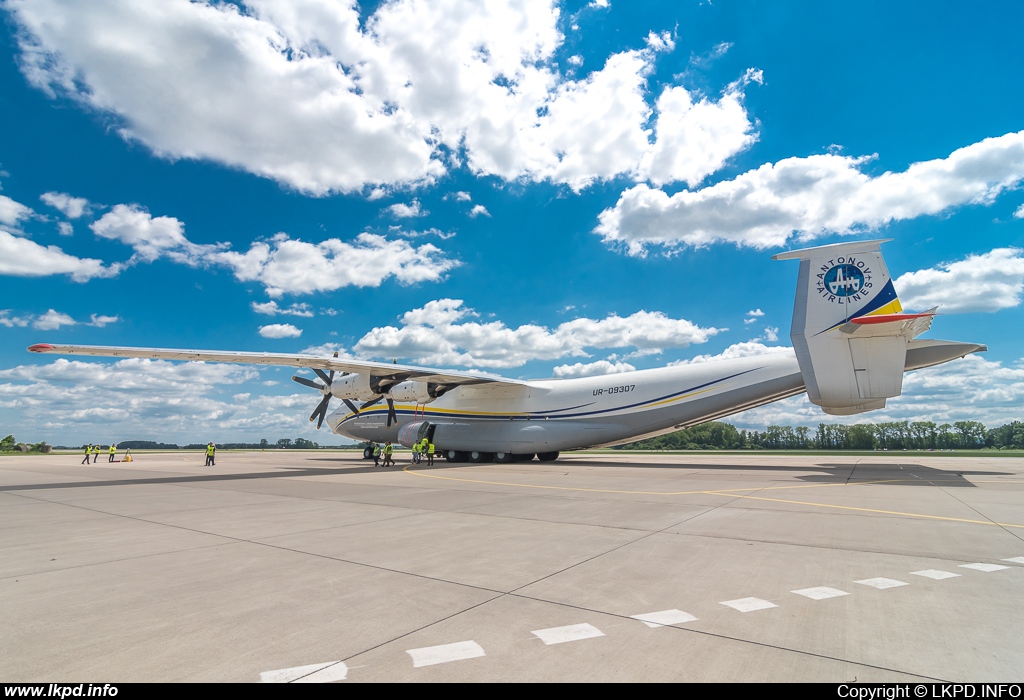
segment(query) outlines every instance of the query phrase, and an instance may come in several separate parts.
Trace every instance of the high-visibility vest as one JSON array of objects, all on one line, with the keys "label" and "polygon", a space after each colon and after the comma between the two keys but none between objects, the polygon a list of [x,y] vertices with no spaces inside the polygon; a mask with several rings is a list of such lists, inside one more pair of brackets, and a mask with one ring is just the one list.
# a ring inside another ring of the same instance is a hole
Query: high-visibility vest
[{"label": "high-visibility vest", "polygon": [[432,443],[428,443],[428,454],[432,456],[435,452],[435,447],[433,443],[431,442]]},{"label": "high-visibility vest", "polygon": [[419,443],[413,443],[412,448],[411,448],[413,453],[419,453],[420,451],[420,447]]},{"label": "high-visibility vest", "polygon": [[207,456],[213,456],[215,452],[215,447],[212,445],[208,445],[206,449],[206,452]]},{"label": "high-visibility vest", "polygon": [[378,445],[374,445],[374,450],[373,452],[374,456],[379,456],[381,453],[381,447],[378,443]]},{"label": "high-visibility vest", "polygon": [[390,456],[393,452],[393,446],[391,445],[385,445],[384,450],[385,457],[386,456]]},{"label": "high-visibility vest", "polygon": [[84,449],[84,454],[88,456],[89,455],[91,455],[92,451],[92,447],[91,445],[87,445]]},{"label": "high-visibility vest", "polygon": [[111,454],[112,455],[116,453],[116,446],[112,443],[109,448],[109,454]]}]

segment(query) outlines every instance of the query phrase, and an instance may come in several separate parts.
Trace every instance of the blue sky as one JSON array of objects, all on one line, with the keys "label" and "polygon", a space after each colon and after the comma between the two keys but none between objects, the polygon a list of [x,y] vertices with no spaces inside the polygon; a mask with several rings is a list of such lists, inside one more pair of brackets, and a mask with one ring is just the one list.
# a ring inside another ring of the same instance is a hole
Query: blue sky
[{"label": "blue sky", "polygon": [[[942,307],[929,337],[988,343],[989,353],[909,376],[903,397],[859,420],[982,420],[992,426],[1021,417],[1024,382],[1021,300],[1024,289],[1024,51],[1017,37],[1024,15],[1021,4],[726,2],[427,3],[410,0],[364,5],[316,0],[237,3],[7,0],[0,60],[0,432],[60,444],[131,439],[187,442],[304,436],[332,443],[306,421],[318,397],[289,381],[290,370],[34,357],[24,347],[41,342],[281,351],[322,351],[535,378],[647,368],[704,356],[747,354],[787,347],[796,265],[770,261],[775,251],[858,238],[894,238],[882,249],[906,308]],[[739,425],[817,424],[824,416],[801,397],[733,417]]]}]

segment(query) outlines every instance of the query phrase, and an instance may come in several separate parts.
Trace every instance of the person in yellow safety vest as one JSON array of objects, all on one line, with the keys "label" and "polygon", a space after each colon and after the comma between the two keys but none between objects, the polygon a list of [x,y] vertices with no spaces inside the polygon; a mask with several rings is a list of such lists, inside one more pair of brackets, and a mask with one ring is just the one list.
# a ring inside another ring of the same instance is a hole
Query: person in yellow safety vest
[{"label": "person in yellow safety vest", "polygon": [[84,449],[84,453],[85,457],[81,464],[89,464],[91,453],[92,455],[92,444],[88,444]]},{"label": "person in yellow safety vest", "polygon": [[432,442],[428,442],[427,450],[428,460],[428,466],[433,466],[433,460],[435,452],[435,447]]},{"label": "person in yellow safety vest", "polygon": [[419,443],[413,442],[411,449],[411,464],[417,464],[419,459],[420,455]]},{"label": "person in yellow safety vest", "polygon": [[109,457],[108,462],[115,462],[114,458],[116,453],[116,446],[113,442],[109,448]]},{"label": "person in yellow safety vest", "polygon": [[215,457],[216,448],[213,442],[209,442],[206,448],[206,462],[205,466],[215,466],[214,456]]},{"label": "person in yellow safety vest", "polygon": [[394,467],[395,463],[392,457],[394,448],[389,440],[385,445],[383,449],[384,460],[383,467],[387,467],[389,463]]},{"label": "person in yellow safety vest", "polygon": [[379,463],[382,451],[382,445],[375,443],[373,445],[373,456],[375,467],[379,467],[380,465]]},{"label": "person in yellow safety vest", "polygon": [[93,461],[94,465],[98,461],[98,457],[100,453],[101,449],[101,445],[98,443],[96,443],[93,449],[94,458]]}]

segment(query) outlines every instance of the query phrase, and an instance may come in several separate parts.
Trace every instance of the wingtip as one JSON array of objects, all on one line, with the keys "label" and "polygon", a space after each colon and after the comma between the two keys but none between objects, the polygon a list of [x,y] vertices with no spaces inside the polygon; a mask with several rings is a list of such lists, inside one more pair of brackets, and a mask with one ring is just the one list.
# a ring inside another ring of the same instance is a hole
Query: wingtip
[{"label": "wingtip", "polygon": [[28,347],[27,350],[34,353],[43,353],[50,352],[54,350],[54,346],[50,344],[40,343],[42,344],[35,344]]}]

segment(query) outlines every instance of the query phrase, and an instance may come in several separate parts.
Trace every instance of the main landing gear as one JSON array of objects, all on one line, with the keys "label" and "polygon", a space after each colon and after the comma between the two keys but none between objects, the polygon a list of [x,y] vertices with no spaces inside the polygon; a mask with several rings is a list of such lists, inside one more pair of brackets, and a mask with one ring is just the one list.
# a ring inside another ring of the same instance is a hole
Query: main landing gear
[{"label": "main landing gear", "polygon": [[468,462],[473,463],[492,463],[507,464],[515,462],[531,461],[535,457],[541,461],[554,461],[559,457],[559,452],[548,452],[535,454],[514,454],[505,452],[491,453],[473,451],[469,452],[449,450],[443,453],[446,459],[450,463]]}]

